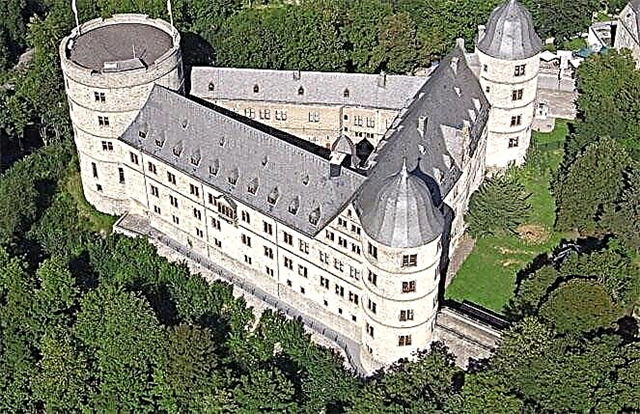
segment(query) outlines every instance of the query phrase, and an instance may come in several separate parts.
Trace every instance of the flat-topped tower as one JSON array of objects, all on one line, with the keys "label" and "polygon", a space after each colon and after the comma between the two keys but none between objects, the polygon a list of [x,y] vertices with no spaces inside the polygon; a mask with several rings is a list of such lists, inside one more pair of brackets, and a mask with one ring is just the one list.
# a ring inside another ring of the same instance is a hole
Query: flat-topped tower
[{"label": "flat-topped tower", "polygon": [[180,36],[177,30],[165,21],[150,18],[145,15],[127,14],[114,16],[108,19],[94,19],[80,26],[61,42],[60,49],[61,62],[79,159],[84,192],[88,201],[101,211],[112,214],[119,214],[131,208],[124,203],[128,199],[127,184],[123,171],[120,166],[122,155],[118,138],[122,135],[144,104],[153,85],[158,84],[172,90],[183,91],[184,79],[180,46]]}]

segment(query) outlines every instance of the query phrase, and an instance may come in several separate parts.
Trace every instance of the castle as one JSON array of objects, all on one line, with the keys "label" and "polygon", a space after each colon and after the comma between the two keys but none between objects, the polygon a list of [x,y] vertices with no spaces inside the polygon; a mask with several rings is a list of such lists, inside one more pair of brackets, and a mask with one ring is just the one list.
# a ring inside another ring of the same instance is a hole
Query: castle
[{"label": "castle", "polygon": [[463,218],[471,194],[479,187],[488,171],[524,162],[536,108],[541,42],[533,28],[530,14],[515,0],[509,0],[492,12],[487,25],[480,28],[473,53],[468,53],[462,42],[425,77],[239,69],[210,67],[192,68],[188,96],[180,48],[180,33],[166,21],[130,14],[86,22],[63,40],[59,48],[85,197],[98,211],[131,216],[184,247],[225,266],[229,270],[360,344],[362,364],[368,372],[427,347],[433,339],[442,270],[465,230]]}]

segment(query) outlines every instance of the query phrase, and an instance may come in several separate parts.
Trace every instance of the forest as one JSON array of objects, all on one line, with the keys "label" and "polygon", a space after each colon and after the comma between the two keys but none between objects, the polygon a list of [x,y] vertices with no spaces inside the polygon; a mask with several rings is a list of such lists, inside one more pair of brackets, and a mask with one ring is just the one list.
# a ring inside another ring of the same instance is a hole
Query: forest
[{"label": "forest", "polygon": [[[578,70],[579,117],[571,126],[562,164],[550,186],[557,205],[555,227],[573,233],[573,241],[586,247],[559,258],[554,250],[537,258],[519,275],[507,314],[510,323],[494,356],[462,372],[445,346],[438,342],[411,361],[401,361],[365,380],[346,368],[340,356],[313,343],[300,323],[268,311],[259,317],[222,282],[209,283],[182,264],[168,263],[147,241],[109,234],[114,218],[98,214],[83,199],[57,53],[58,42],[75,24],[67,0],[4,0],[0,5],[0,138],[4,170],[0,178],[0,412],[94,412],[461,413],[534,413],[639,412],[640,404],[640,343],[637,318],[640,302],[640,75],[628,53],[614,51],[589,58]],[[174,0],[174,18],[183,35],[187,64],[214,63],[231,66],[408,73],[429,65],[450,50],[458,36],[471,44],[477,25],[484,23],[496,0],[398,0],[310,0],[297,6],[274,1],[206,0]],[[560,41],[584,30],[596,10],[620,8],[621,4],[593,1],[527,0],[539,32]],[[509,198],[526,211],[517,180],[496,187],[489,181],[476,198],[474,236],[511,231],[518,218],[508,217],[496,225],[492,217],[509,215]],[[165,0],[77,0],[82,20],[122,12],[141,11],[167,19]],[[19,55],[30,49],[31,62],[18,65]],[[511,188],[498,197],[496,188]]]}]

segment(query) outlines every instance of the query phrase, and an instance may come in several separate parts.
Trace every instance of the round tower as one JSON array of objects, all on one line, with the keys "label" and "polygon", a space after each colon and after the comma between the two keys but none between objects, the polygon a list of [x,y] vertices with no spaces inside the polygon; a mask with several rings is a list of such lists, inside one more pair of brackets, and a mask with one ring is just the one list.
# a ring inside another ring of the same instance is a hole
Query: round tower
[{"label": "round tower", "polygon": [[363,305],[364,322],[362,334],[363,349],[361,354],[363,366],[370,371],[392,363],[401,358],[409,358],[414,352],[428,347],[431,343],[438,306],[439,265],[442,250],[441,241],[444,221],[442,215],[434,206],[431,193],[422,179],[407,170],[406,161],[399,172],[368,187],[356,202],[358,212],[364,232],[365,256],[367,267],[364,278]]},{"label": "round tower", "polygon": [[122,14],[106,19],[99,18],[83,24],[62,41],[59,50],[76,146],[78,152],[83,190],[87,201],[101,211],[110,214],[120,214],[128,209],[126,189],[126,172],[121,163],[127,157],[117,139],[133,120],[145,102],[153,85],[158,84],[173,90],[183,91],[184,80],[179,32],[167,22],[136,14]]},{"label": "round tower", "polygon": [[535,31],[530,13],[516,0],[509,0],[492,12],[486,27],[481,26],[476,44],[476,51],[480,64],[479,80],[492,107],[488,123],[488,139],[486,155],[487,169],[503,168],[512,163],[519,164],[523,163],[530,143],[531,131],[536,105],[538,81],[542,43]]}]

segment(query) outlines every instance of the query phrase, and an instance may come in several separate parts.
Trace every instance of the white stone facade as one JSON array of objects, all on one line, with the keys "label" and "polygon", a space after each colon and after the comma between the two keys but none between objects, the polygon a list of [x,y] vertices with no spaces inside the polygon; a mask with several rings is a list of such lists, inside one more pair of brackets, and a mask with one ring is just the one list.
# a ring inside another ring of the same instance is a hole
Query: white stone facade
[{"label": "white stone facade", "polygon": [[634,0],[629,3],[622,11],[619,16],[614,42],[614,47],[617,49],[621,49],[626,48],[630,50],[636,62],[636,67],[640,69],[640,36],[639,17],[640,2]]}]

